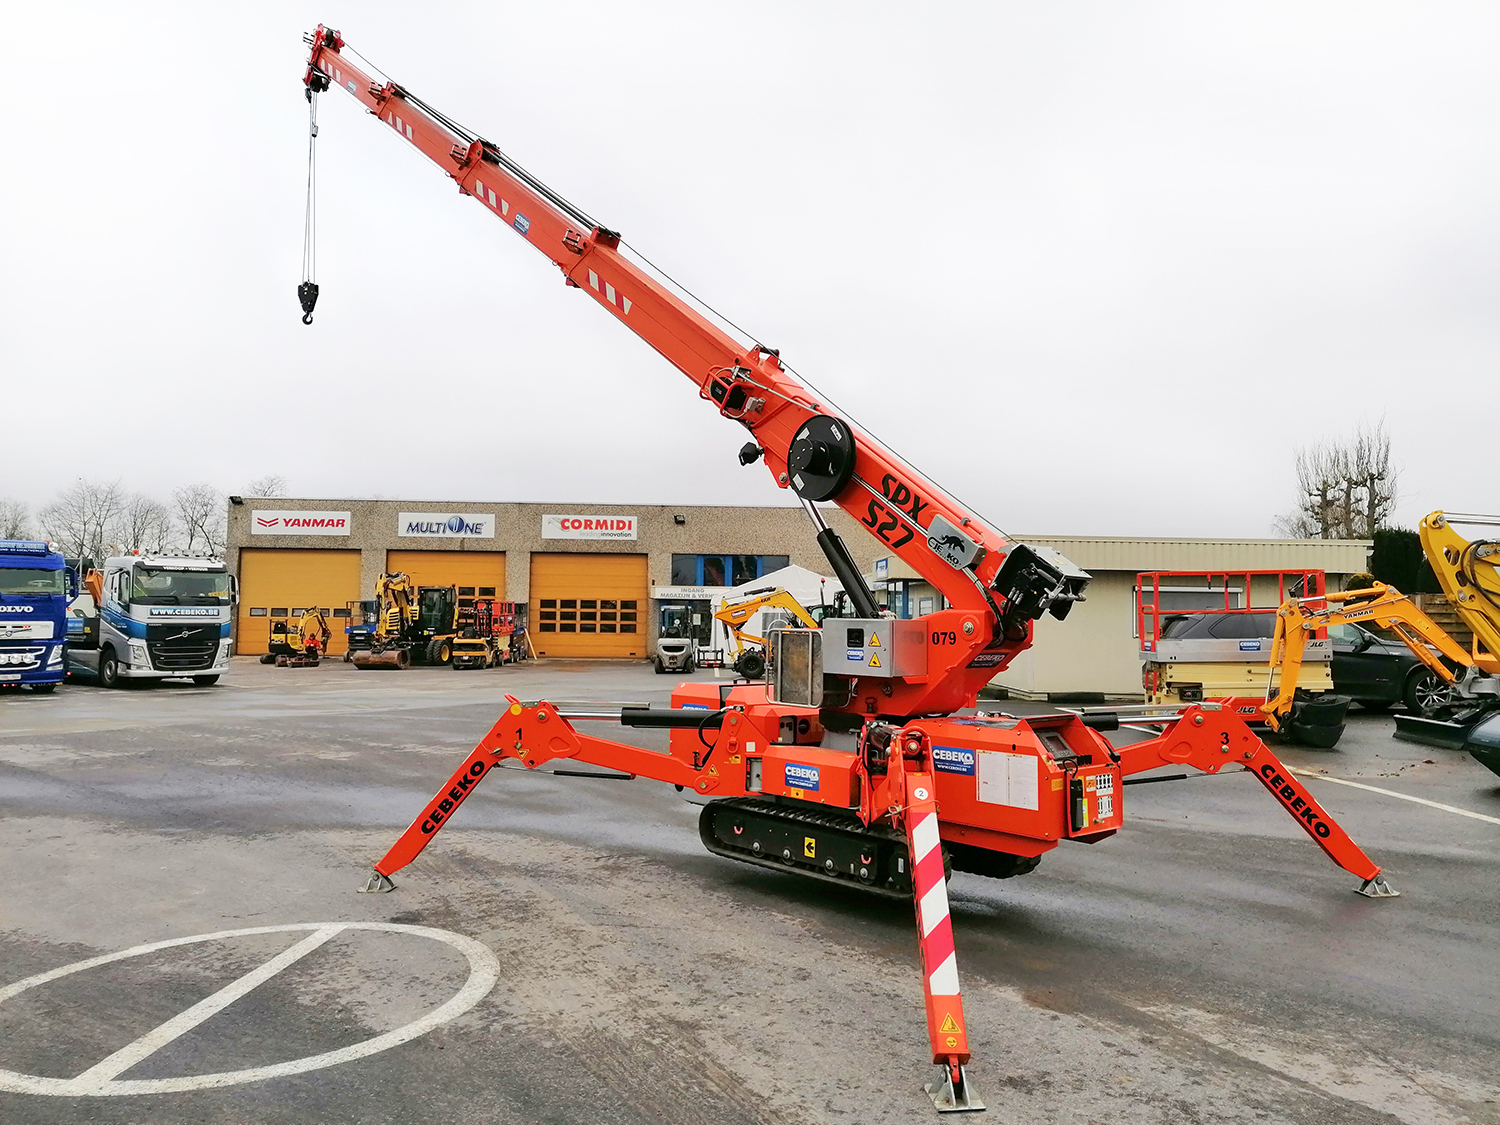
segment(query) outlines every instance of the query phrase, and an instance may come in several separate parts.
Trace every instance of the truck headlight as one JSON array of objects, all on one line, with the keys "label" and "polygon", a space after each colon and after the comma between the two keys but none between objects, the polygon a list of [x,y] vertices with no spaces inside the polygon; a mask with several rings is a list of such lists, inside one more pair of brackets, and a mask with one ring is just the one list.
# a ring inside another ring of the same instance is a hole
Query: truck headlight
[{"label": "truck headlight", "polygon": [[51,646],[46,663],[49,668],[60,665],[62,662],[64,649],[62,645]]},{"label": "truck headlight", "polygon": [[150,666],[146,644],[142,641],[131,640],[128,645],[130,660],[132,664],[146,667]]}]

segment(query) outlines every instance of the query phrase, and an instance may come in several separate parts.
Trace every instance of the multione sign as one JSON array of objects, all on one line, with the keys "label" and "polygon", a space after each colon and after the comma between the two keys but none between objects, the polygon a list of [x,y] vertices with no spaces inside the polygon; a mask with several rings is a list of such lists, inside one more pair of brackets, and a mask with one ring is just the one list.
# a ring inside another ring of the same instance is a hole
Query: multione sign
[{"label": "multione sign", "polygon": [[398,514],[397,532],[400,537],[430,537],[495,538],[495,513],[452,513],[402,512]]},{"label": "multione sign", "polygon": [[638,536],[638,518],[633,515],[575,515],[543,514],[542,519],[542,539],[604,540],[636,540]]},{"label": "multione sign", "polygon": [[350,534],[351,513],[346,511],[266,511],[252,510],[251,515],[251,532],[256,535],[313,535],[346,536]]}]

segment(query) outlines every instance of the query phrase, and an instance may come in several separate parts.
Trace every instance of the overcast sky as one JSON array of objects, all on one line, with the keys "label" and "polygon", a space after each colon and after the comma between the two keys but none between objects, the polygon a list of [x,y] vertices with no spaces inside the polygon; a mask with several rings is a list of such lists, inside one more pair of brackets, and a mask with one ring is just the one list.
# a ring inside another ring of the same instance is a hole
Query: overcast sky
[{"label": "overcast sky", "polygon": [[736,465],[743,432],[699,401],[690,384],[416,153],[335,90],[321,97],[318,314],[305,328],[297,305],[306,155],[303,34],[322,20],[412,92],[486,136],[782,354],[889,445],[1004,529],[1042,533],[1264,536],[1293,499],[1293,448],[1385,417],[1403,470],[1400,518],[1410,526],[1428,509],[1500,510],[1494,455],[1500,422],[1499,9],[1495,4],[656,4],[324,3],[37,5],[6,8],[0,50],[8,105],[0,210],[0,494],[40,505],[77,475],[159,494],[198,479],[234,493],[265,472],[285,475],[295,496],[758,505],[785,501],[763,468]]}]

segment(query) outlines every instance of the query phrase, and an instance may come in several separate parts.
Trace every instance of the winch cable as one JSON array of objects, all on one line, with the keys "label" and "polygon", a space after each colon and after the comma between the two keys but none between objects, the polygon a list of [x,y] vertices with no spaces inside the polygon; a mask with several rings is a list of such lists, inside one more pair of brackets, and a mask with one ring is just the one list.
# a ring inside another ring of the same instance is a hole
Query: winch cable
[{"label": "winch cable", "polygon": [[317,119],[317,95],[310,84],[305,90],[309,106],[309,152],[302,265],[302,279],[296,291],[303,311],[302,321],[306,325],[311,325],[313,320],[312,314],[318,298],[319,287],[316,281],[316,227],[315,204],[316,182],[315,145],[318,132]]}]

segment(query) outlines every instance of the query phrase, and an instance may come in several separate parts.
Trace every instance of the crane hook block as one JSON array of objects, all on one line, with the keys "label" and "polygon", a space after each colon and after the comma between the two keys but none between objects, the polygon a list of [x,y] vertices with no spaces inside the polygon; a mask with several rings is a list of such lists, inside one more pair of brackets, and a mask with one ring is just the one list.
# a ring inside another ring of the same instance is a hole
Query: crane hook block
[{"label": "crane hook block", "polygon": [[304,324],[310,325],[313,319],[312,314],[318,298],[319,290],[317,283],[309,281],[305,281],[298,285],[297,293],[304,314],[302,319]]},{"label": "crane hook block", "polygon": [[797,432],[790,446],[787,462],[795,492],[808,501],[831,501],[843,490],[855,470],[855,441],[849,428],[841,419],[819,414],[808,419]]}]

